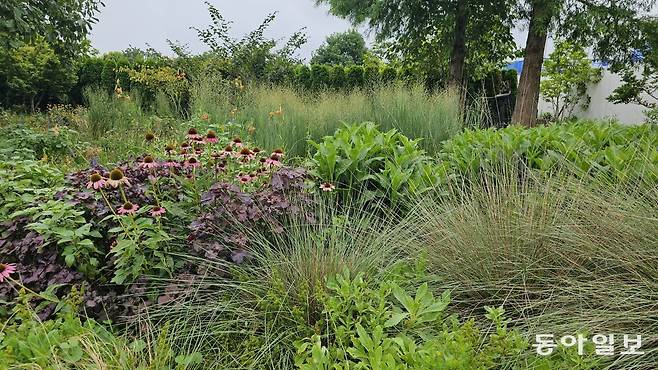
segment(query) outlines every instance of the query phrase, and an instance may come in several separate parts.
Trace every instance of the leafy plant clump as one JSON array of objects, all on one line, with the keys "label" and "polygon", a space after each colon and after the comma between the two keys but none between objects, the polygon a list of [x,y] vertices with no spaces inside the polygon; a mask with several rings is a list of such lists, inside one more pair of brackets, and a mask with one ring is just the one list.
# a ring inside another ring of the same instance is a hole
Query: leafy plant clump
[{"label": "leafy plant clump", "polygon": [[359,125],[347,125],[337,130],[333,136],[328,136],[320,143],[311,143],[317,148],[312,160],[312,173],[322,181],[336,186],[339,192],[349,197],[358,195],[366,198],[384,200],[393,204],[398,204],[403,200],[408,200],[421,195],[437,186],[442,180],[442,170],[418,146],[419,140],[412,140],[394,130],[380,132],[374,123],[364,123]]}]

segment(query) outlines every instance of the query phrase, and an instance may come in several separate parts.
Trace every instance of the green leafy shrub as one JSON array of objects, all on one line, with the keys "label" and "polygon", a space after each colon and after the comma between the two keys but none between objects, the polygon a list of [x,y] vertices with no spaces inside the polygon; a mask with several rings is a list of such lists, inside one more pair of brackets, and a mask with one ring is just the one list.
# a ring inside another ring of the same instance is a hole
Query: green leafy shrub
[{"label": "green leafy shrub", "polygon": [[436,299],[426,283],[421,284],[412,296],[396,282],[404,280],[404,276],[393,277],[379,283],[368,282],[363,274],[351,275],[348,270],[327,280],[327,293],[318,298],[324,308],[325,320],[321,327],[324,331],[298,342],[296,364],[302,370],[359,368],[364,369],[492,369],[518,367],[538,369],[561,368],[575,360],[582,364],[571,368],[587,369],[592,367],[594,360],[569,352],[562,352],[550,359],[527,355],[529,344],[518,331],[508,328],[509,320],[504,319],[504,309],[486,307],[486,318],[493,326],[487,331],[480,331],[473,320],[461,324],[456,316],[448,316],[447,309],[450,303],[450,293],[446,291]]},{"label": "green leafy shrub", "polygon": [[20,157],[24,159],[34,159],[53,158],[53,159],[74,158],[81,145],[77,141],[78,136],[77,132],[67,127],[55,126],[51,128],[42,128],[36,129],[21,122],[0,128],[0,135],[3,139],[0,143],[0,159],[7,159],[13,157]]},{"label": "green leafy shrub", "polygon": [[53,197],[54,193],[64,185],[64,176],[60,171],[53,167],[42,162],[27,160],[13,159],[8,161],[0,161],[0,222],[8,221],[13,213],[17,211],[22,210],[32,204],[44,202]]},{"label": "green leafy shrub", "polygon": [[181,370],[196,367],[202,360],[200,353],[178,354],[171,348],[170,341],[171,334],[166,323],[161,329],[156,338],[148,344],[142,339],[133,340],[115,335],[102,325],[91,319],[84,319],[78,316],[77,309],[82,299],[81,292],[74,289],[64,300],[58,300],[51,295],[40,294],[35,297],[47,298],[57,304],[56,313],[50,320],[41,320],[28,302],[36,295],[26,293],[18,298],[20,303],[14,306],[12,318],[3,324],[3,330],[0,334],[0,361],[8,368],[79,369],[102,368],[113,368],[120,369],[135,368],[145,370]]},{"label": "green leafy shrub", "polygon": [[364,193],[367,198],[382,198],[394,203],[420,195],[434,188],[441,180],[441,170],[418,146],[419,140],[411,140],[394,129],[384,133],[379,131],[374,123],[364,123],[359,125],[345,125],[332,136],[328,136],[320,143],[311,142],[317,150],[312,160],[313,172],[321,181],[335,185],[341,191]]},{"label": "green leafy shrub", "polygon": [[649,125],[633,126],[625,126],[612,122],[603,123],[584,121],[572,123],[527,129],[519,126],[513,126],[502,129],[468,130],[445,142],[440,156],[448,172],[469,176],[478,175],[485,171],[509,162],[519,162],[533,169],[548,173],[560,170],[580,176],[591,175],[629,183],[641,178],[651,183],[658,180],[658,128]]}]

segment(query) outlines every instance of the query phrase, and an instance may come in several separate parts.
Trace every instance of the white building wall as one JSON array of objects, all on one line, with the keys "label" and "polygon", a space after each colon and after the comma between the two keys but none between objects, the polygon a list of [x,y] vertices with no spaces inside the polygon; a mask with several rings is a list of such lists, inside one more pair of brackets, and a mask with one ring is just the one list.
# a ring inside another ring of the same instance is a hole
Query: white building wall
[{"label": "white building wall", "polygon": [[[641,106],[633,104],[613,104],[606,99],[612,94],[613,90],[622,84],[620,76],[612,73],[608,69],[603,69],[602,74],[602,79],[598,84],[590,86],[588,93],[592,99],[589,108],[584,111],[578,108],[574,111],[574,115],[579,118],[592,119],[600,119],[613,118],[625,124],[636,124],[644,122],[645,118],[644,112],[645,108]],[[539,109],[540,113],[552,111],[551,105],[540,96]]]}]

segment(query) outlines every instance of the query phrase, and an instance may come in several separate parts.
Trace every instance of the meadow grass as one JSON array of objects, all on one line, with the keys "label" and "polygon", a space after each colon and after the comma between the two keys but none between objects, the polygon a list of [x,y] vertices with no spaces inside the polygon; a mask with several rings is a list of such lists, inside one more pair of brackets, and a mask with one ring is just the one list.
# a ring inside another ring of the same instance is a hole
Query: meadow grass
[{"label": "meadow grass", "polygon": [[418,243],[426,247],[431,271],[437,275],[443,287],[453,290],[456,306],[464,316],[478,315],[485,305],[502,305],[519,328],[531,339],[537,334],[574,335],[579,332],[591,336],[595,334],[615,334],[620,349],[622,334],[643,335],[645,356],[624,356],[617,358],[612,368],[654,368],[656,357],[658,269],[658,192],[651,186],[619,186],[600,179],[580,179],[559,175],[537,177],[526,176],[521,182],[518,169],[499,169],[468,186],[455,185],[447,196],[421,202],[410,217],[416,220]]},{"label": "meadow grass", "polygon": [[[217,81],[209,80],[198,83],[192,94],[192,111],[196,114],[208,113],[215,119],[235,121],[253,129],[254,140],[262,147],[284,147],[291,155],[300,156],[306,155],[309,151],[308,138],[317,141],[325,136],[331,135],[344,123],[376,122],[382,130],[396,129],[411,138],[422,139],[421,146],[432,154],[440,149],[442,141],[459,132],[463,126],[458,97],[449,93],[427,93],[424,86],[382,85],[370,90],[354,90],[347,92],[323,91],[312,92],[300,91],[292,88],[255,85],[247,87],[246,91],[236,96],[229,93],[230,88]],[[235,114],[229,114],[236,108]]]}]

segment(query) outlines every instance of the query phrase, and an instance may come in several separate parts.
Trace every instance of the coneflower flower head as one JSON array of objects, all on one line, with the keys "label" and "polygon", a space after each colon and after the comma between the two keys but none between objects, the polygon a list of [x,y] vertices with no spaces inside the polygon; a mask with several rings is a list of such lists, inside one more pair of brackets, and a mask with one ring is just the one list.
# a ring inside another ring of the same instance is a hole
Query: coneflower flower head
[{"label": "coneflower flower head", "polygon": [[0,263],[0,283],[4,282],[4,280],[10,277],[10,275],[16,271],[16,266],[15,264],[7,263]]},{"label": "coneflower flower head", "polygon": [[111,186],[115,188],[119,186],[120,185],[130,186],[130,182],[128,180],[124,175],[123,171],[118,168],[114,168],[110,173],[109,178],[106,182]]},{"label": "coneflower flower head", "polygon": [[125,215],[127,214],[134,215],[139,208],[139,206],[130,202],[125,202],[122,207],[121,207],[116,211],[120,214]]},{"label": "coneflower flower head", "polygon": [[90,180],[87,184],[87,188],[91,189],[92,188],[96,190],[103,188],[106,184],[105,180],[98,172],[94,173],[90,176]]}]

